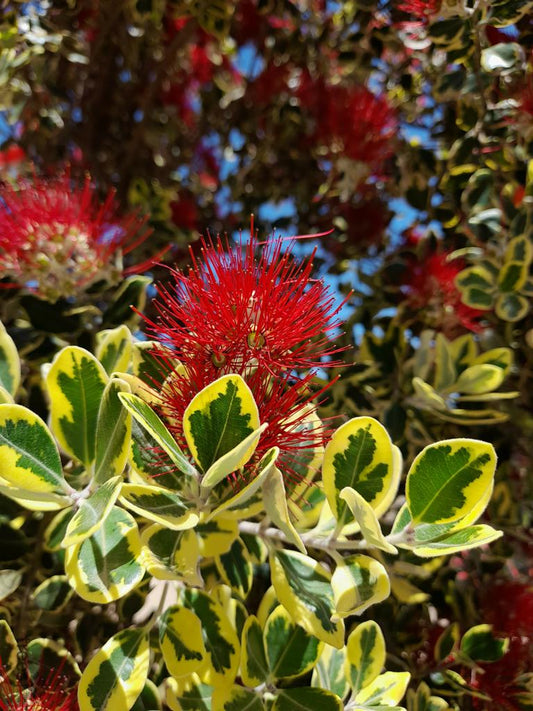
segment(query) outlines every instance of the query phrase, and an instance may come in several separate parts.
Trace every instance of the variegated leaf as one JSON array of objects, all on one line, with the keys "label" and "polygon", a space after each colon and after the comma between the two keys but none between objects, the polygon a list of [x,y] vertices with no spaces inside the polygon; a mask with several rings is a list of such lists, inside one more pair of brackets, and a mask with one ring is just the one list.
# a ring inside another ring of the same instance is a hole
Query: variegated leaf
[{"label": "variegated leaf", "polygon": [[349,689],[348,679],[345,672],[346,654],[346,646],[338,649],[326,644],[313,671],[311,682],[312,686],[329,690],[336,694],[339,698],[343,699],[347,696]]},{"label": "variegated leaf", "polygon": [[377,507],[386,496],[393,478],[393,453],[391,440],[384,427],[371,417],[358,417],[350,420],[337,429],[325,450],[322,471],[324,490],[332,511],[339,524],[344,524],[350,515],[346,502],[340,499],[340,491],[347,486],[355,489],[373,508]]},{"label": "variegated leaf", "polygon": [[124,381],[118,378],[112,378],[106,386],[102,398],[98,414],[96,429],[95,452],[94,483],[101,484],[111,477],[123,474],[128,457],[131,438],[131,415],[122,405],[118,393],[130,391],[129,385]]},{"label": "variegated leaf", "polygon": [[142,532],[141,539],[143,546],[142,560],[148,572],[155,578],[165,580],[181,580],[192,586],[202,586],[202,579],[198,571],[198,566],[200,555],[200,549],[198,539],[194,530],[184,530],[176,532],[165,525],[153,524]]},{"label": "variegated leaf", "polygon": [[443,523],[456,521],[468,514],[479,516],[485,507],[487,490],[492,490],[494,473],[496,465],[496,455],[492,445],[477,440],[465,439],[451,439],[427,446],[415,459],[407,476],[406,489],[406,496],[413,523]]},{"label": "variegated leaf", "polygon": [[202,622],[202,629],[203,639],[206,651],[206,663],[199,673],[204,682],[217,686],[227,686],[232,683],[237,673],[240,656],[240,648],[239,639],[235,630],[222,606],[214,600],[212,596],[199,590],[188,588],[181,591],[181,603],[196,614]]},{"label": "variegated leaf", "polygon": [[102,365],[90,352],[76,346],[68,346],[60,351],[54,359],[46,377],[46,382],[51,404],[51,427],[60,445],[66,452],[80,461],[87,467],[91,465],[95,456],[95,436],[99,407],[108,377]]},{"label": "variegated leaf", "polygon": [[390,582],[384,566],[378,561],[366,555],[358,554],[345,558],[337,564],[331,580],[335,603],[335,616],[342,618],[355,614],[360,614],[370,606],[379,603],[388,597],[390,593]]},{"label": "variegated leaf", "polygon": [[[22,492],[56,495],[63,497],[72,492],[64,477],[59,453],[51,434],[42,419],[25,407],[19,405],[1,404],[0,409],[0,470],[2,479],[17,489],[19,497]],[[70,504],[70,499],[65,498],[65,505]]]},{"label": "variegated leaf", "polygon": [[257,617],[250,615],[245,622],[242,634],[241,650],[240,671],[241,677],[245,685],[251,687],[255,687],[267,681],[269,670],[266,658],[263,637],[263,631]]},{"label": "variegated leaf", "polygon": [[347,656],[345,670],[353,690],[356,694],[375,679],[381,672],[385,664],[386,652],[383,634],[378,624],[371,619],[358,625],[349,635],[346,646],[346,652]]},{"label": "variegated leaf", "polygon": [[253,566],[250,557],[246,547],[239,537],[233,543],[228,551],[216,557],[215,562],[218,571],[222,579],[240,598],[245,600],[251,589],[253,581]]},{"label": "variegated leaf", "polygon": [[323,644],[315,636],[310,634],[301,626],[296,624],[283,606],[279,604],[266,620],[263,636],[268,665],[272,679],[288,679],[300,676],[312,670],[318,660]]},{"label": "variegated leaf", "polygon": [[143,628],[137,629],[129,628],[119,632],[112,637],[106,643],[89,662],[79,683],[78,700],[80,711],[130,711],[146,682],[150,662],[148,632]]},{"label": "variegated leaf", "polygon": [[20,359],[16,345],[2,323],[0,321],[0,387],[11,396],[15,395],[20,383],[21,371]]},{"label": "variegated leaf", "polygon": [[277,467],[273,467],[263,482],[262,488],[263,492],[263,500],[266,512],[275,525],[284,533],[290,543],[296,546],[302,553],[306,554],[306,548],[294,526],[291,520],[287,503],[287,493],[284,485],[283,476]]},{"label": "variegated leaf", "polygon": [[340,491],[340,498],[347,503],[355,520],[360,527],[363,537],[369,545],[388,553],[395,554],[398,552],[396,548],[388,542],[383,534],[377,517],[374,510],[362,496],[356,491],[350,487],[346,487]]},{"label": "variegated leaf", "polygon": [[93,534],[105,521],[116,501],[122,485],[122,477],[116,476],[107,480],[95,491],[86,498],[81,500],[80,506],[68,524],[62,544],[64,548],[80,543]]},{"label": "variegated leaf", "polygon": [[120,393],[119,397],[124,405],[132,415],[148,432],[165,451],[179,470],[185,474],[197,477],[198,473],[193,465],[189,462],[168,430],[152,408],[137,396],[129,393]]},{"label": "variegated leaf", "polygon": [[120,501],[124,506],[151,521],[162,524],[176,531],[194,527],[199,522],[199,515],[194,511],[187,508],[178,494],[160,487],[138,484],[123,484],[120,497]]},{"label": "variegated leaf", "polygon": [[65,571],[72,587],[83,599],[99,604],[110,602],[118,599],[126,594],[140,582],[144,574],[144,568],[138,561],[141,551],[141,541],[135,520],[124,510],[114,507],[102,526],[89,538],[77,545],[67,548],[65,555]]},{"label": "variegated leaf", "polygon": [[332,621],[331,617],[335,613],[334,596],[331,584],[331,577],[326,569],[313,559],[298,552],[288,550],[272,552],[270,559],[272,581],[279,601],[289,613],[295,622],[303,627],[308,633],[337,648],[343,646],[344,626],[341,620]]},{"label": "variegated leaf", "polygon": [[410,674],[407,672],[385,672],[376,678],[362,689],[355,697],[355,702],[370,707],[379,705],[388,706],[394,706],[399,703],[405,694],[408,685],[410,680]]},{"label": "variegated leaf", "polygon": [[[213,382],[196,395],[186,408],[183,418],[183,429],[189,450],[207,477],[211,467],[222,457],[230,452],[260,427],[258,409],[250,389],[243,379],[237,375],[226,375]],[[258,441],[253,438],[249,445],[233,463],[236,470],[244,465],[252,455]]]},{"label": "variegated leaf", "polygon": [[202,633],[202,623],[195,613],[191,610],[174,604],[166,610],[159,621],[159,640],[165,663],[169,672],[176,678],[187,676],[198,671],[204,661],[206,654]]},{"label": "variegated leaf", "polygon": [[109,329],[99,332],[96,337],[97,343],[95,351],[96,358],[101,362],[110,377],[116,371],[123,372],[127,371],[131,360],[132,350],[132,337],[130,331],[126,325],[121,325],[113,329]]}]

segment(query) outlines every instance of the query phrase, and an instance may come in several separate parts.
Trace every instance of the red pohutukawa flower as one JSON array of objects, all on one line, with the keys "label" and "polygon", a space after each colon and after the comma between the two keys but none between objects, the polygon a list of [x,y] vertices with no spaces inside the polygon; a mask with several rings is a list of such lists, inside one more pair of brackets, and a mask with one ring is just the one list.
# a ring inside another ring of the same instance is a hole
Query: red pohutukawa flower
[{"label": "red pohutukawa flower", "polygon": [[255,453],[260,456],[273,445],[279,446],[286,463],[302,446],[311,447],[320,444],[324,436],[322,430],[304,431],[299,426],[309,412],[306,405],[311,399],[309,386],[317,368],[338,364],[332,360],[339,350],[331,340],[332,331],[340,324],[336,318],[342,305],[335,305],[334,298],[322,281],[311,277],[313,256],[298,264],[291,254],[291,245],[280,239],[271,239],[261,246],[253,235],[248,244],[231,250],[226,240],[204,240],[201,263],[193,255],[193,265],[189,273],[173,270],[170,286],[159,288],[159,297],[154,301],[160,317],[149,328],[164,346],[160,356],[177,358],[184,367],[183,371],[175,372],[167,383],[161,412],[170,425],[177,440],[182,440],[181,425],[184,410],[197,393],[220,376],[231,373],[241,375],[251,388],[258,406],[261,421],[270,423]]},{"label": "red pohutukawa flower", "polygon": [[21,286],[37,294],[42,298],[54,303],[58,298],[75,296],[91,285],[102,280],[109,284],[116,284],[125,274],[144,270],[152,261],[124,270],[122,258],[147,238],[150,232],[145,226],[146,221],[136,213],[123,217],[119,217],[112,190],[102,204],[97,200],[89,175],[81,187],[74,185],[67,171],[54,179],[46,179],[35,176],[32,180],[20,180],[17,186],[5,185],[0,189],[0,274],[10,280],[9,286]]},{"label": "red pohutukawa flower", "polygon": [[41,672],[37,682],[33,681],[29,675],[23,680],[17,679],[13,682],[0,661],[0,711],[80,711],[77,699],[77,689],[71,687],[61,673],[61,669],[52,671],[48,676],[43,676]]},{"label": "red pohutukawa flower", "polygon": [[459,260],[448,261],[449,252],[430,254],[422,257],[419,262],[409,264],[409,282],[407,286],[408,303],[415,309],[426,309],[426,317],[435,321],[429,325],[439,328],[446,336],[452,337],[465,330],[476,332],[482,329],[480,322],[483,312],[472,308],[462,303],[461,296],[454,282],[456,276],[464,267],[463,261]]},{"label": "red pohutukawa flower", "polygon": [[442,0],[403,0],[402,2],[398,2],[397,8],[413,16],[423,20],[427,20],[430,17],[438,13],[442,4]]}]

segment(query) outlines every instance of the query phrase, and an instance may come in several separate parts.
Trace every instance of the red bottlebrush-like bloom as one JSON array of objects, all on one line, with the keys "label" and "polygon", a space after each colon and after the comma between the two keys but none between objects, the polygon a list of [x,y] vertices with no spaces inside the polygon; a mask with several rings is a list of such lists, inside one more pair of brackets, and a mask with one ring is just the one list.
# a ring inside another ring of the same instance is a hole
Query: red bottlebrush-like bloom
[{"label": "red bottlebrush-like bloom", "polygon": [[521,707],[518,696],[523,690],[519,684],[521,675],[533,673],[533,586],[514,581],[492,585],[487,589],[482,602],[483,620],[492,625],[495,633],[509,637],[509,648],[506,654],[497,662],[480,666],[485,673],[475,675],[474,686],[492,699],[489,703],[475,698],[474,703],[475,708],[485,711],[519,711]]},{"label": "red bottlebrush-like bloom", "polygon": [[305,71],[302,75],[298,93],[301,104],[314,114],[316,128],[313,140],[329,147],[331,152],[368,165],[373,172],[380,170],[384,161],[393,154],[392,140],[397,130],[397,120],[394,112],[385,97],[376,95],[364,86],[330,86],[313,80]]},{"label": "red bottlebrush-like bloom", "polygon": [[124,274],[144,270],[152,261],[127,270],[123,270],[122,257],[146,239],[151,231],[145,229],[145,220],[134,213],[124,217],[118,217],[113,191],[102,204],[97,201],[89,176],[81,187],[74,187],[68,171],[52,180],[35,177],[32,181],[20,180],[17,186],[5,185],[0,189],[0,270],[3,276],[9,278],[13,285],[22,287],[53,303],[60,297],[70,298],[101,279],[110,284],[117,283]]},{"label": "red bottlebrush-like bloom", "polygon": [[72,689],[62,674],[61,669],[53,671],[45,677],[40,671],[38,680],[34,682],[28,674],[28,679],[11,681],[0,660],[0,711],[79,711],[76,688]]},{"label": "red bottlebrush-like bloom", "polygon": [[149,327],[163,345],[162,358],[177,358],[185,368],[183,373],[174,373],[165,387],[165,399],[160,412],[168,421],[176,439],[182,441],[181,424],[184,410],[198,392],[221,376],[232,373],[241,375],[251,388],[259,408],[260,420],[269,424],[256,451],[258,457],[274,445],[279,446],[290,476],[290,465],[286,464],[299,448],[317,446],[325,436],[323,431],[305,432],[298,426],[309,412],[306,406],[311,398],[308,388],[317,368],[332,365],[331,358],[340,351],[331,341],[331,333],[340,324],[336,319],[341,306],[334,306],[334,299],[323,282],[311,278],[312,258],[297,264],[281,239],[267,241],[261,253],[256,238],[252,237],[248,244],[229,251],[227,243],[219,238],[214,242],[204,240],[201,263],[193,257],[193,265],[189,272],[173,271],[171,284],[160,289],[155,304],[160,316]]},{"label": "red bottlebrush-like bloom", "polygon": [[438,13],[442,4],[442,0],[404,0],[397,4],[398,9],[422,20],[428,20],[429,17]]},{"label": "red bottlebrush-like bloom", "polygon": [[484,312],[472,308],[462,303],[460,293],[456,287],[454,281],[457,275],[464,267],[463,263],[459,260],[448,261],[449,252],[431,254],[409,266],[409,281],[407,285],[408,301],[413,308],[427,310],[435,316],[437,322],[433,325],[449,336],[455,336],[458,329],[465,329],[475,332],[482,330],[479,320]]}]

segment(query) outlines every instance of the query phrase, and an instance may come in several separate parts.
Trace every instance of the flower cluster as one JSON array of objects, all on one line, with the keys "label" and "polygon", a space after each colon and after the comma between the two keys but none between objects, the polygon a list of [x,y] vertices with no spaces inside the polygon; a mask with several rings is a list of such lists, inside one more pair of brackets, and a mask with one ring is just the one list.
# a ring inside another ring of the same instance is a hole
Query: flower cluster
[{"label": "flower cluster", "polygon": [[37,680],[33,680],[27,671],[24,676],[28,678],[18,679],[12,682],[0,659],[0,711],[79,711],[77,696],[77,688],[71,688],[62,674],[61,668],[45,676],[40,669]]},{"label": "flower cluster", "polygon": [[301,424],[309,414],[309,404],[312,398],[309,387],[317,369],[333,364],[332,358],[338,351],[331,339],[332,331],[339,325],[335,318],[342,306],[334,306],[334,299],[323,282],[311,278],[312,258],[297,264],[281,239],[268,240],[258,256],[260,245],[253,235],[248,243],[239,249],[230,249],[226,239],[204,240],[201,262],[193,256],[193,265],[189,272],[172,271],[170,285],[160,288],[155,304],[159,314],[155,322],[150,322],[150,329],[163,345],[160,358],[166,362],[177,358],[183,367],[173,372],[165,386],[165,397],[160,409],[177,439],[182,440],[181,427],[184,410],[197,393],[220,376],[231,373],[241,375],[249,385],[257,402],[261,421],[270,423],[256,452],[259,457],[272,446],[279,446],[287,469],[291,471],[289,460],[302,446],[313,447],[322,443],[324,432],[315,428],[311,434]]},{"label": "flower cluster", "polygon": [[[484,312],[472,308],[462,303],[460,293],[454,282],[455,278],[464,267],[463,261],[455,259],[450,261],[450,251],[434,252],[427,254],[424,249],[424,253],[419,259],[410,254],[405,290],[407,298],[407,304],[414,309],[424,309],[425,319],[429,326],[437,328],[447,336],[452,337],[465,330],[476,332],[482,328],[479,322]],[[419,238],[415,235],[412,239],[416,242]]]},{"label": "flower cluster", "polygon": [[0,191],[0,271],[9,281],[8,285],[26,288],[48,301],[55,302],[61,297],[72,297],[99,281],[116,285],[124,274],[130,271],[142,271],[147,265],[140,265],[130,270],[124,270],[121,258],[147,238],[149,231],[144,227],[146,222],[135,213],[124,217],[118,217],[113,191],[102,204],[97,199],[89,176],[80,188],[74,185],[68,171],[51,180],[37,177],[30,181],[22,180],[15,186],[5,184]]}]

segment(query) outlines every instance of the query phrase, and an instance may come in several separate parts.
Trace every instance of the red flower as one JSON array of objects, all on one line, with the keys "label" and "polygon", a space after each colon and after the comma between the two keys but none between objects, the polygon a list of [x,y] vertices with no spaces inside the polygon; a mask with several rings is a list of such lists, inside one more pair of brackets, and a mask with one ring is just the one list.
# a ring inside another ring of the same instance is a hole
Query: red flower
[{"label": "red flower", "polygon": [[119,218],[112,190],[102,204],[97,201],[89,176],[81,187],[74,186],[68,171],[54,179],[50,180],[34,177],[33,181],[20,180],[17,186],[4,185],[0,192],[0,271],[16,285],[27,289],[52,302],[61,297],[71,297],[97,281],[104,280],[108,283],[117,283],[124,274],[148,268],[148,263],[124,271],[121,258],[147,238],[150,231],[143,229],[146,221],[135,213]]},{"label": "red flower", "polygon": [[416,309],[425,309],[428,314],[434,317],[435,322],[434,326],[439,328],[445,334],[453,336],[457,330],[461,328],[476,332],[482,329],[479,320],[483,312],[472,308],[462,303],[460,293],[454,283],[455,278],[465,265],[459,260],[448,261],[449,252],[441,252],[428,255],[409,265],[407,290],[408,300],[411,306]]},{"label": "red flower", "polygon": [[282,239],[267,241],[260,255],[257,239],[253,236],[247,245],[228,251],[228,244],[220,238],[203,242],[202,264],[193,257],[193,265],[187,274],[174,269],[170,286],[160,289],[155,305],[160,317],[149,328],[163,344],[162,359],[177,358],[185,368],[183,374],[174,373],[165,388],[165,399],[160,412],[168,421],[177,440],[183,444],[181,426],[184,409],[198,392],[222,375],[232,373],[241,375],[249,385],[257,401],[261,421],[270,423],[255,453],[259,457],[273,445],[279,446],[290,479],[290,459],[302,447],[312,447],[322,443],[324,431],[303,432],[298,426],[306,416],[311,396],[308,389],[316,368],[333,365],[330,358],[340,351],[331,340],[331,333],[339,324],[335,319],[340,309],[322,281],[311,279],[312,257],[299,265],[293,259],[289,247],[284,251]]},{"label": "red flower", "polygon": [[0,167],[8,166],[22,162],[26,157],[26,153],[21,147],[16,144],[10,144],[8,148],[4,151],[0,151]]},{"label": "red flower", "polygon": [[79,711],[76,688],[72,689],[72,685],[62,673],[62,669],[56,669],[45,676],[40,669],[37,680],[33,680],[28,672],[25,679],[18,679],[12,683],[0,660],[0,711]]},{"label": "red flower", "polygon": [[301,104],[309,109],[314,115],[316,127],[313,140],[329,147],[331,153],[335,154],[368,164],[373,172],[381,170],[383,163],[393,152],[392,139],[397,130],[397,120],[394,112],[384,97],[375,95],[366,86],[335,86],[325,85],[320,81],[314,81],[305,71],[302,75],[298,93]]},{"label": "red flower", "polygon": [[521,708],[517,696],[521,691],[519,676],[533,672],[533,587],[519,582],[505,582],[492,585],[486,591],[482,602],[483,620],[492,625],[496,634],[508,636],[510,644],[507,652],[498,662],[482,665],[483,674],[477,674],[474,682],[477,689],[488,695],[492,700],[488,703],[478,700],[474,701],[475,708],[497,711],[517,711]]},{"label": "red flower", "polygon": [[404,1],[397,4],[398,9],[422,20],[427,20],[429,17],[438,13],[442,4],[442,0],[402,0]]}]

